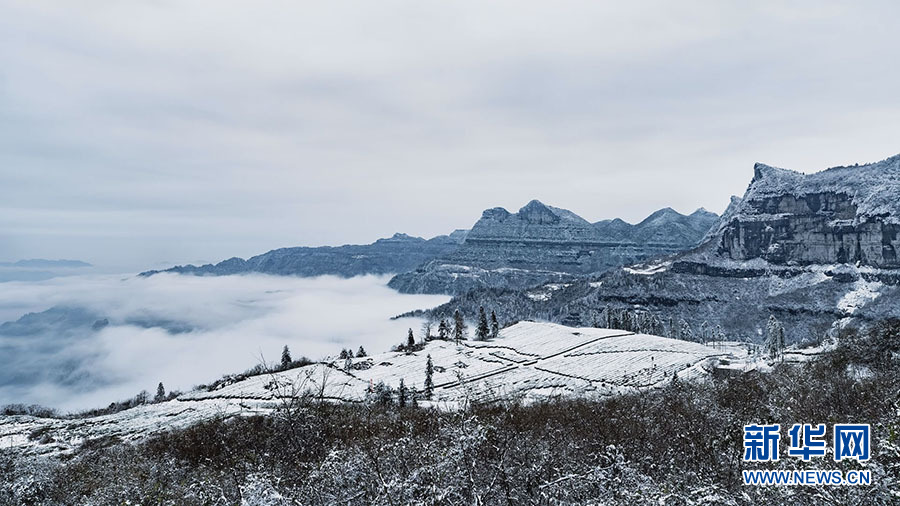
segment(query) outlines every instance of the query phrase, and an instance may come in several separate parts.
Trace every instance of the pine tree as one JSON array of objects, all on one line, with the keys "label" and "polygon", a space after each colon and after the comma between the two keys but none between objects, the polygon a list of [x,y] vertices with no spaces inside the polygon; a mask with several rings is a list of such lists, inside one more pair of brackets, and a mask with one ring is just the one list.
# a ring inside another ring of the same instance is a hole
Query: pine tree
[{"label": "pine tree", "polygon": [[448,340],[449,336],[449,326],[446,319],[441,319],[439,323],[438,332],[438,338],[442,340]]},{"label": "pine tree", "polygon": [[714,332],[715,338],[718,341],[724,341],[726,340],[726,336],[724,331],[720,325],[716,325]]},{"label": "pine tree", "polygon": [[289,349],[287,345],[285,345],[282,352],[281,359],[281,364],[282,368],[287,368],[292,362],[292,358]]},{"label": "pine tree", "polygon": [[453,335],[454,339],[457,344],[462,340],[465,340],[466,326],[463,316],[459,309],[457,309],[454,314],[454,328]]},{"label": "pine tree", "polygon": [[166,396],[166,392],[164,386],[162,382],[161,381],[158,385],[156,395],[154,399],[155,402],[159,402],[164,401]]},{"label": "pine tree", "polygon": [[476,331],[476,340],[483,341],[487,339],[490,332],[490,330],[486,314],[482,305],[479,309],[479,316],[478,325]]},{"label": "pine tree", "polygon": [[140,405],[145,404],[149,401],[149,395],[147,391],[143,390],[135,396],[134,400],[133,400],[136,405]]},{"label": "pine tree", "polygon": [[410,329],[409,327],[408,332],[406,347],[407,351],[411,353],[415,348],[415,340],[413,332],[411,328]]},{"label": "pine tree", "polygon": [[424,392],[425,398],[430,399],[432,398],[434,386],[433,381],[433,364],[432,359],[430,354],[428,354],[427,357],[425,375]]},{"label": "pine tree", "polygon": [[491,338],[494,339],[498,338],[499,332],[499,324],[494,309],[491,312]]},{"label": "pine tree", "polygon": [[704,343],[710,341],[709,326],[708,322],[704,321],[700,324],[699,333],[699,342]]},{"label": "pine tree", "polygon": [[694,336],[691,328],[687,321],[682,319],[680,322],[680,329],[679,333],[680,335],[680,339],[687,341],[694,341]]},{"label": "pine tree", "polygon": [[785,347],[785,333],[784,328],[780,321],[771,314],[767,324],[766,332],[767,336],[764,345],[766,351],[771,359],[776,359],[780,354],[783,358],[783,351]]},{"label": "pine tree", "polygon": [[352,357],[352,351],[351,351],[347,349],[342,349],[340,353],[338,358],[341,360],[345,360],[349,357]]},{"label": "pine tree", "polygon": [[374,386],[373,393],[374,400],[381,405],[386,406],[393,404],[394,397],[393,390],[390,386],[386,385],[383,381],[380,381]]},{"label": "pine tree", "polygon": [[367,356],[367,354],[363,346],[360,346],[356,354],[357,359],[358,358],[362,358]]},{"label": "pine tree", "polygon": [[406,387],[403,379],[401,378],[398,391],[398,405],[402,408],[406,407],[408,399],[408,391]]}]

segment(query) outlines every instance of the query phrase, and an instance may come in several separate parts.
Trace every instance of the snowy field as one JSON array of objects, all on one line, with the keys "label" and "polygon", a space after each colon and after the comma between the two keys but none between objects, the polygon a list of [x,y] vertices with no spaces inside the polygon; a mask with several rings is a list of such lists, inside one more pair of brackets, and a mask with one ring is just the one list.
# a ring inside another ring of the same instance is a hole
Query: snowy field
[{"label": "snowy field", "polygon": [[391,352],[361,358],[310,365],[277,373],[260,375],[222,386],[212,391],[193,391],[167,402],[147,405],[110,415],[78,420],[43,419],[26,416],[0,417],[0,448],[16,448],[31,454],[67,452],[89,439],[112,436],[125,440],[137,440],[157,432],[184,427],[205,419],[271,412],[299,393],[336,401],[363,402],[373,386],[381,382],[396,389],[402,379],[407,387],[424,390],[426,357],[431,356],[434,367],[434,393],[431,401],[422,401],[444,409],[451,409],[473,400],[520,399],[526,402],[559,396],[599,397],[624,393],[665,384],[675,374],[684,379],[701,378],[723,362],[730,368],[746,369],[757,367],[740,343],[718,343],[713,346],[610,329],[574,328],[548,323],[521,322],[501,331],[499,339],[483,342],[465,341],[458,345],[448,341],[432,341],[415,353]]}]

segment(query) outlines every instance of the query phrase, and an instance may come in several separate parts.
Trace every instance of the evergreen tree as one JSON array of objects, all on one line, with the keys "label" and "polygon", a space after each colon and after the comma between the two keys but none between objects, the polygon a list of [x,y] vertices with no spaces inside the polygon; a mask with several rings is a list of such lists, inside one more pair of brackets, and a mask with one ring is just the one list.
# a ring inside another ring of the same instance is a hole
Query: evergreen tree
[{"label": "evergreen tree", "polygon": [[680,335],[680,339],[687,341],[694,341],[694,336],[691,328],[687,321],[682,319],[680,322],[680,328],[679,333]]},{"label": "evergreen tree", "polygon": [[457,345],[461,340],[465,340],[466,326],[461,310],[457,309],[454,314],[454,326],[453,337]]},{"label": "evergreen tree", "polygon": [[703,321],[700,326],[699,331],[699,342],[705,343],[711,340],[710,337],[709,325],[707,321]]},{"label": "evergreen tree", "polygon": [[446,319],[441,319],[439,323],[438,332],[438,338],[442,340],[448,340],[449,336],[449,326]]},{"label": "evergreen tree", "polygon": [[164,386],[162,382],[161,381],[158,385],[155,398],[154,399],[155,402],[159,402],[164,401],[166,396],[166,392]]},{"label": "evergreen tree", "polygon": [[658,336],[665,336],[665,326],[663,322],[656,314],[651,314],[650,334]]},{"label": "evergreen tree", "polygon": [[766,335],[766,339],[764,344],[766,352],[772,360],[781,355],[783,359],[783,352],[785,345],[785,333],[784,328],[780,321],[773,315],[771,314],[767,324]]},{"label": "evergreen tree", "polygon": [[352,351],[351,351],[347,349],[342,349],[338,358],[341,360],[345,360],[349,357],[352,357]]},{"label": "evergreen tree", "polygon": [[494,339],[498,338],[499,332],[499,324],[494,309],[491,312],[491,338]]},{"label": "evergreen tree", "polygon": [[143,389],[140,393],[135,396],[134,401],[135,404],[138,405],[146,404],[149,400],[149,395],[147,391]]},{"label": "evergreen tree", "polygon": [[489,336],[490,330],[487,317],[482,305],[479,309],[479,316],[478,325],[476,331],[476,339],[480,341],[486,340]]},{"label": "evergreen tree", "polygon": [[408,399],[408,391],[406,387],[403,379],[401,378],[398,391],[398,405],[402,408],[406,407]]},{"label": "evergreen tree", "polygon": [[720,325],[716,325],[715,329],[713,332],[716,340],[721,342],[726,340],[726,336],[724,331]]},{"label": "evergreen tree", "polygon": [[434,386],[433,381],[433,364],[432,359],[430,354],[428,354],[427,357],[425,374],[424,393],[426,399],[430,399],[432,398]]},{"label": "evergreen tree", "polygon": [[393,389],[382,381],[380,381],[374,386],[373,393],[374,401],[383,406],[393,405],[394,395]]},{"label": "evergreen tree", "polygon": [[282,368],[287,368],[292,362],[292,358],[289,349],[287,345],[285,345],[282,352],[281,359],[281,364]]},{"label": "evergreen tree", "polygon": [[406,347],[407,351],[411,353],[415,348],[415,340],[413,332],[411,328],[409,328],[408,333]]},{"label": "evergreen tree", "polygon": [[359,358],[365,357],[368,355],[363,347],[364,346],[360,346],[356,354],[356,357]]}]

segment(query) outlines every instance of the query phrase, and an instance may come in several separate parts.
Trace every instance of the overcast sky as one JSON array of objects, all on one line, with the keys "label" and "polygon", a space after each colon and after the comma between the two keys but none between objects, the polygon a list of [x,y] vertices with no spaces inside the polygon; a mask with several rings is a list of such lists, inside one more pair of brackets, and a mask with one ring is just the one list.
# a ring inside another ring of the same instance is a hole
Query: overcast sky
[{"label": "overcast sky", "polygon": [[899,152],[900,74],[897,2],[576,2],[284,1],[0,1],[0,261],[32,257],[73,258],[130,269],[251,255],[280,246],[364,243],[399,231],[427,237],[472,225],[484,208],[502,206],[515,210],[533,198],[574,211],[591,221],[618,216],[633,222],[666,205],[687,213],[701,206],[721,213],[731,194],[741,194],[749,182],[755,160],[808,172],[831,166],[879,160]]}]

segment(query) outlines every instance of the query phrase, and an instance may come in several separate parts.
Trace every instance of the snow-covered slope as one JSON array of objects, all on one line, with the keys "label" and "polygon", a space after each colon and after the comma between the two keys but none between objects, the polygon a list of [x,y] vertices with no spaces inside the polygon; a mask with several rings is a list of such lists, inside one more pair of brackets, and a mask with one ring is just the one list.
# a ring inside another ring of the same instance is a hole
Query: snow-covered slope
[{"label": "snow-covered slope", "polygon": [[521,322],[501,331],[499,339],[483,342],[465,341],[458,345],[448,341],[432,341],[415,353],[393,352],[342,362],[316,364],[276,373],[256,376],[210,391],[192,391],[171,401],[147,405],[109,415],[77,420],[44,419],[27,416],[0,417],[0,448],[15,448],[30,454],[67,452],[91,439],[113,437],[123,440],[135,440],[166,430],[185,427],[205,419],[267,413],[300,395],[350,402],[363,402],[380,381],[396,389],[402,379],[408,388],[423,391],[427,356],[431,356],[434,367],[434,395],[429,402],[441,408],[452,409],[472,400],[489,401],[504,398],[519,398],[527,401],[556,396],[607,396],[663,384],[676,374],[683,379],[703,376],[718,358],[732,364],[747,363],[747,357],[740,347],[723,348],[653,336],[608,329],[567,327],[549,323]]}]

